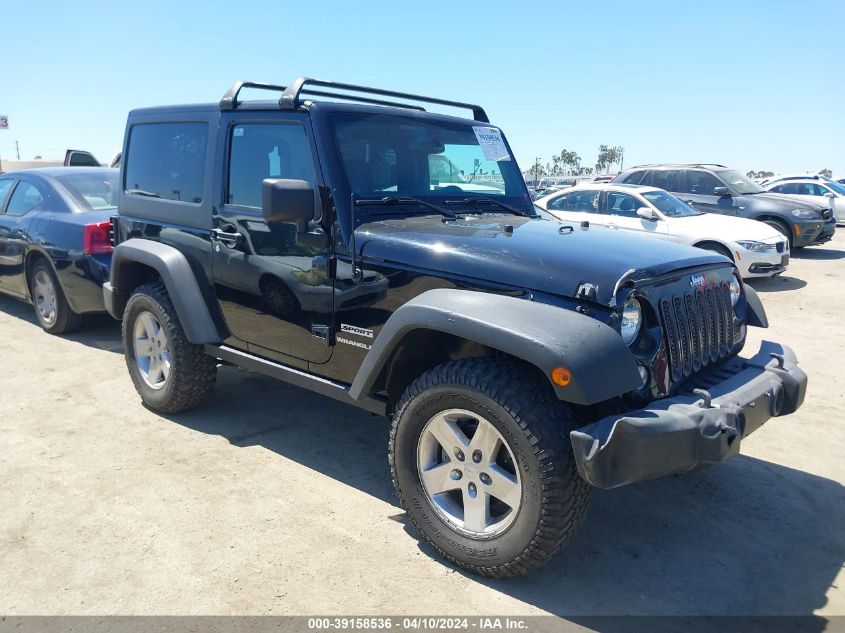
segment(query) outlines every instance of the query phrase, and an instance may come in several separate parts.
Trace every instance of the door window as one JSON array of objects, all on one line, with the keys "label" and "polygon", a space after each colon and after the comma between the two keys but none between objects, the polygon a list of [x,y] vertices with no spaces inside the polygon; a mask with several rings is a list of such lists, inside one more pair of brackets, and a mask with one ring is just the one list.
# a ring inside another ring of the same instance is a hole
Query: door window
[{"label": "door window", "polygon": [[594,213],[598,213],[598,203],[600,192],[593,190],[583,190],[581,191],[570,191],[567,195],[564,210],[569,211],[577,212]]},{"label": "door window", "polygon": [[261,209],[262,181],[269,178],[276,178],[305,180],[313,186],[316,182],[316,175],[310,146],[304,128],[297,124],[238,124],[232,128],[228,187],[226,199],[227,204]]},{"label": "door window", "polygon": [[554,198],[546,204],[549,210],[565,210],[566,206],[567,195],[561,195]]},{"label": "door window", "polygon": [[90,154],[86,152],[72,151],[69,156],[67,163],[68,166],[100,167],[99,162]]},{"label": "door window", "polygon": [[680,191],[681,174],[680,170],[657,170],[653,172],[651,186],[659,188],[671,192],[676,192]]},{"label": "door window", "polygon": [[37,187],[31,183],[21,182],[15,189],[9,201],[6,213],[7,215],[20,216],[25,214],[35,208],[42,202],[43,198]]},{"label": "door window", "polygon": [[724,184],[711,174],[707,172],[694,170],[686,170],[686,180],[684,188],[684,192],[696,195],[704,195],[711,196],[715,194],[713,192],[716,187],[724,186]]},{"label": "door window", "polygon": [[5,179],[0,179],[0,212],[2,212],[3,204],[14,182],[14,178],[7,178]]},{"label": "door window", "polygon": [[638,218],[636,211],[639,206],[645,206],[638,201],[635,197],[627,194],[612,191],[607,193],[607,205],[608,213],[612,215],[631,218]]}]

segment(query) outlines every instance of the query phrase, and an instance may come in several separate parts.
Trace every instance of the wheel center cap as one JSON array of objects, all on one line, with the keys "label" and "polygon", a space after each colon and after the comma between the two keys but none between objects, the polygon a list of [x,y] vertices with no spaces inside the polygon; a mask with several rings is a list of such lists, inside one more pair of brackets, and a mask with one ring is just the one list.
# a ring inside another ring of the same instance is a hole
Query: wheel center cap
[{"label": "wheel center cap", "polygon": [[465,472],[469,475],[473,476],[477,474],[478,470],[476,466],[473,464],[466,463],[464,467]]}]

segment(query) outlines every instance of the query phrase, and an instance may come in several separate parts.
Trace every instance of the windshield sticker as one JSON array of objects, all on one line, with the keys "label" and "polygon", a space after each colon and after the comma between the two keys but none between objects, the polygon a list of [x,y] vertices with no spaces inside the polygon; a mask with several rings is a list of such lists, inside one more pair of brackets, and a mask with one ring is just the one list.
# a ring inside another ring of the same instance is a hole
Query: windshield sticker
[{"label": "windshield sticker", "polygon": [[473,129],[478,142],[486,159],[492,161],[510,161],[511,159],[500,132],[497,128],[474,126]]}]

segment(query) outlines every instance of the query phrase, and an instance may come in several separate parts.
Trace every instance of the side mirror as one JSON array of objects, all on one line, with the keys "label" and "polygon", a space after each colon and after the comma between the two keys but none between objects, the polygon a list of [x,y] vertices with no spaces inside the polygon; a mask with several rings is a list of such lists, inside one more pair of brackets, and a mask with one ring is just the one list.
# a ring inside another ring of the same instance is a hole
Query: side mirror
[{"label": "side mirror", "polygon": [[655,221],[658,219],[651,209],[644,207],[639,207],[636,211],[637,216],[645,220],[651,221]]},{"label": "side mirror", "polygon": [[314,219],[315,205],[315,189],[307,182],[302,180],[282,179],[265,179],[262,183],[262,214],[265,221],[269,223],[291,223],[296,224],[298,233],[306,233],[309,228],[309,223]]},{"label": "side mirror", "polygon": [[713,195],[722,197],[731,195],[728,187],[722,186],[718,186],[713,189]]},{"label": "side mirror", "polygon": [[832,199],[836,197],[835,194],[831,192],[828,192],[824,194],[824,198],[825,197],[829,199]]}]

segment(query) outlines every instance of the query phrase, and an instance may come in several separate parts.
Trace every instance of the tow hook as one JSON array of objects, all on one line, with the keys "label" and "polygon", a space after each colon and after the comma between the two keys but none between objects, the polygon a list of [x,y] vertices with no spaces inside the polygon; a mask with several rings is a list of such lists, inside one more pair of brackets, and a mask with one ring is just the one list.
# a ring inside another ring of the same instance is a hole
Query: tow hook
[{"label": "tow hook", "polygon": [[707,409],[712,408],[712,399],[711,394],[707,391],[703,389],[693,389],[693,394],[699,396],[704,401],[699,404],[700,408]]},{"label": "tow hook", "polygon": [[776,360],[778,369],[784,369],[785,358],[782,354],[771,352],[770,357]]}]

